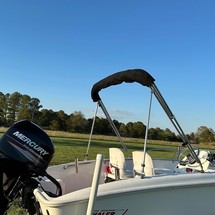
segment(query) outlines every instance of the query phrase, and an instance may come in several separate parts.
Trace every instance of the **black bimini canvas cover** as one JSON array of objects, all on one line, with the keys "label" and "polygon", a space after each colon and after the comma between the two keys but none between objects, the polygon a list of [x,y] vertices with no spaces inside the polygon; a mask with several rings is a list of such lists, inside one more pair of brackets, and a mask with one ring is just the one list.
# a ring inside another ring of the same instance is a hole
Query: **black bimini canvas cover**
[{"label": "black bimini canvas cover", "polygon": [[140,69],[131,69],[129,70],[122,71],[111,75],[101,80],[95,84],[93,86],[91,92],[91,96],[94,102],[96,102],[99,100],[101,100],[99,95],[99,91],[110,86],[120,84],[123,82],[130,83],[135,82],[139,83],[144,86],[150,87],[153,83],[155,80],[149,73],[144,70]]}]

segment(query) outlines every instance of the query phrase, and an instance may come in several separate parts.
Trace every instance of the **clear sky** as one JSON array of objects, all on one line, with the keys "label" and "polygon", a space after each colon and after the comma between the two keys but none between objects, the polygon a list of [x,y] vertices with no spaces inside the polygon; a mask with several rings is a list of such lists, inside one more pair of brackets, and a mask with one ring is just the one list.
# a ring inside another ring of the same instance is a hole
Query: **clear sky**
[{"label": "clear sky", "polygon": [[[94,83],[107,76],[119,71],[136,68],[146,69],[156,80],[156,84],[179,122],[186,133],[194,132],[202,125],[215,129],[215,101],[214,97],[215,87],[215,0],[111,0],[107,1],[101,0],[12,0],[0,0],[0,91],[4,93],[12,93],[16,91],[39,99],[44,108],[56,111],[63,110],[68,114],[78,111],[82,112],[86,118],[92,117],[95,106],[90,96],[91,89]],[[101,91],[100,95],[111,116],[121,122],[135,121],[141,121],[146,125],[146,114],[148,110],[148,97],[150,90],[135,83],[116,86]],[[154,101],[151,126],[154,127],[169,128],[173,131],[168,119]]]}]

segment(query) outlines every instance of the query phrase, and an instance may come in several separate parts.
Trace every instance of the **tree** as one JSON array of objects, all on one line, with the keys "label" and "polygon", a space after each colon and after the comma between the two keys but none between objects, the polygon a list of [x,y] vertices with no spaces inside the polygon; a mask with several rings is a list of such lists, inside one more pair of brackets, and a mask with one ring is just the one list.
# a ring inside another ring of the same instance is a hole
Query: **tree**
[{"label": "tree", "polygon": [[40,105],[40,100],[37,98],[31,98],[29,105],[29,109],[31,114],[31,121],[35,120],[34,119],[34,116],[38,114],[40,108],[42,108],[42,105]]},{"label": "tree", "polygon": [[188,135],[189,134],[186,135],[188,139],[189,140],[194,144],[199,144],[199,140],[197,136],[196,136],[194,132],[192,132]]},{"label": "tree", "polygon": [[7,120],[10,125],[14,123],[17,119],[17,115],[19,110],[20,104],[20,99],[22,95],[20,93],[16,92],[15,92],[9,96],[8,103],[8,107]]},{"label": "tree", "polygon": [[154,128],[150,128],[148,131],[148,139],[154,140],[158,140],[158,131]]},{"label": "tree", "polygon": [[53,110],[43,109],[43,111],[42,109],[38,120],[38,124],[43,127],[45,128],[49,128],[51,121],[55,119],[56,118],[56,114]]},{"label": "tree", "polygon": [[126,129],[128,133],[129,138],[130,137],[133,137],[134,132],[133,127],[133,123],[132,122],[128,122],[126,125]]},{"label": "tree", "polygon": [[12,94],[7,93],[5,96],[3,93],[0,93],[0,125],[6,126],[10,126],[11,125],[16,121],[23,119],[27,119],[31,121],[32,121],[35,113],[39,114],[39,108],[43,107],[38,103],[40,103],[39,99],[35,98],[31,98],[30,96],[25,94],[23,95],[17,92],[15,92]]},{"label": "tree", "polygon": [[59,129],[57,130],[66,131],[67,129],[66,122],[69,118],[69,116],[62,110],[61,110],[57,112],[56,115],[59,126]]},{"label": "tree", "polygon": [[129,135],[128,134],[126,127],[124,123],[121,123],[119,129],[120,134],[125,137]]},{"label": "tree", "polygon": [[165,138],[165,131],[162,129],[158,127],[156,128],[157,134],[157,140],[164,140]]},{"label": "tree", "polygon": [[117,129],[119,130],[121,123],[118,121],[114,119],[113,122]]},{"label": "tree", "polygon": [[200,142],[214,142],[215,140],[215,135],[213,129],[210,128],[210,129],[205,126],[200,126],[197,130],[196,135],[195,133],[196,138],[198,138]]},{"label": "tree", "polygon": [[49,128],[54,131],[59,131],[60,129],[60,124],[58,120],[54,119],[50,122]]},{"label": "tree", "polygon": [[96,117],[94,129],[94,133],[97,134],[101,134],[108,135],[113,134],[113,130],[110,125],[107,119],[106,118],[102,118]]},{"label": "tree", "polygon": [[29,105],[31,100],[30,96],[26,95],[22,95],[21,97],[20,95],[19,108],[17,114],[17,120],[26,119],[30,120],[31,118],[31,113],[29,109]]},{"label": "tree", "polygon": [[141,122],[136,122],[134,123],[133,124],[133,135],[132,137],[140,138],[144,138],[146,129],[146,126]]},{"label": "tree", "polygon": [[174,132],[173,133],[170,129],[166,128],[164,132],[165,132],[164,136],[164,140],[171,141],[176,141],[177,139],[177,138]]},{"label": "tree", "polygon": [[80,133],[85,132],[87,128],[87,121],[84,116],[82,112],[78,111],[75,111],[74,113],[70,115],[69,119],[67,121],[67,130],[71,132],[75,132]]},{"label": "tree", "polygon": [[1,92],[0,93],[0,126],[6,126],[7,124],[7,115],[8,107],[7,100],[7,96],[5,95]]}]

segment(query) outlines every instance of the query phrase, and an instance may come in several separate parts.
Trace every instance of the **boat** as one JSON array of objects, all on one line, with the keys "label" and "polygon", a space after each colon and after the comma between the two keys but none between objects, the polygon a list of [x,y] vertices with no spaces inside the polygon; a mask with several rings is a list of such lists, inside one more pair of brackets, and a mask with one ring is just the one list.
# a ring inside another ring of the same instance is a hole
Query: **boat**
[{"label": "boat", "polygon": [[[215,191],[215,154],[208,150],[193,147],[155,84],[155,80],[149,73],[142,69],[131,69],[115,73],[95,83],[92,88],[91,93],[92,100],[96,103],[96,108],[94,116],[86,154],[85,160],[79,161],[47,167],[52,157],[46,155],[45,163],[43,156],[39,161],[33,160],[32,156],[28,155],[28,160],[31,159],[31,169],[33,162],[37,162],[40,168],[33,167],[34,174],[30,177],[34,186],[30,186],[31,197],[34,197],[34,203],[28,208],[34,208],[32,214],[49,215],[151,215],[159,214],[160,215],[179,215],[183,214],[208,215],[215,213],[214,195]],[[137,82],[143,86],[149,88],[150,92],[147,123],[143,149],[140,151],[132,151],[132,157],[126,158],[124,151],[127,147],[100,97],[99,92],[114,85]],[[178,159],[162,159],[152,158],[147,150],[148,134],[152,104],[152,97],[156,97],[158,101],[181,138],[183,150],[178,150]],[[98,108],[101,108],[111,125],[122,147],[115,147],[109,148],[109,158],[104,158],[102,154],[98,154],[94,160],[87,160],[96,117],[98,112]],[[32,132],[27,135],[23,130],[15,136],[31,145],[28,136],[35,137]],[[32,146],[41,153],[50,152],[52,148],[49,143],[49,148],[44,146]],[[7,151],[2,147],[0,141],[0,152],[5,155]],[[9,136],[14,136],[16,130],[12,129]],[[10,193],[16,193],[11,187]],[[46,136],[44,141],[49,141]],[[20,133],[25,135],[20,137]]]}]

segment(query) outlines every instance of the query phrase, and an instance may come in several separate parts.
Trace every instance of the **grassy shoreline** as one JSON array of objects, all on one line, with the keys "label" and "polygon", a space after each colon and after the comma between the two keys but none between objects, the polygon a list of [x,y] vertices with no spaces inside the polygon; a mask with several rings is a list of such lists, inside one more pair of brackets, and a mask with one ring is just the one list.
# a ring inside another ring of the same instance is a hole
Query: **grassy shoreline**
[{"label": "grassy shoreline", "polygon": [[[65,163],[74,162],[78,158],[79,160],[83,160],[86,158],[86,154],[89,138],[89,134],[73,133],[61,131],[57,131],[45,130],[45,131],[50,137],[54,145],[55,149],[55,153],[50,165],[55,165]],[[106,159],[108,157],[108,149],[111,147],[115,147],[122,148],[116,136],[98,135],[93,134],[90,145],[90,149],[87,158],[88,160],[95,159],[97,153],[102,153]],[[181,147],[183,149],[180,142],[174,142],[159,140],[147,140],[147,148],[149,154],[154,158],[164,158],[171,159],[176,153],[178,147]],[[136,138],[130,138],[126,137],[123,138],[124,142],[128,149],[128,152],[124,151],[125,157],[131,157],[134,150],[143,150],[144,143],[144,139]],[[215,142],[211,143],[203,143],[192,145],[202,149],[215,150]],[[8,128],[0,127],[0,138],[3,134]]]}]

